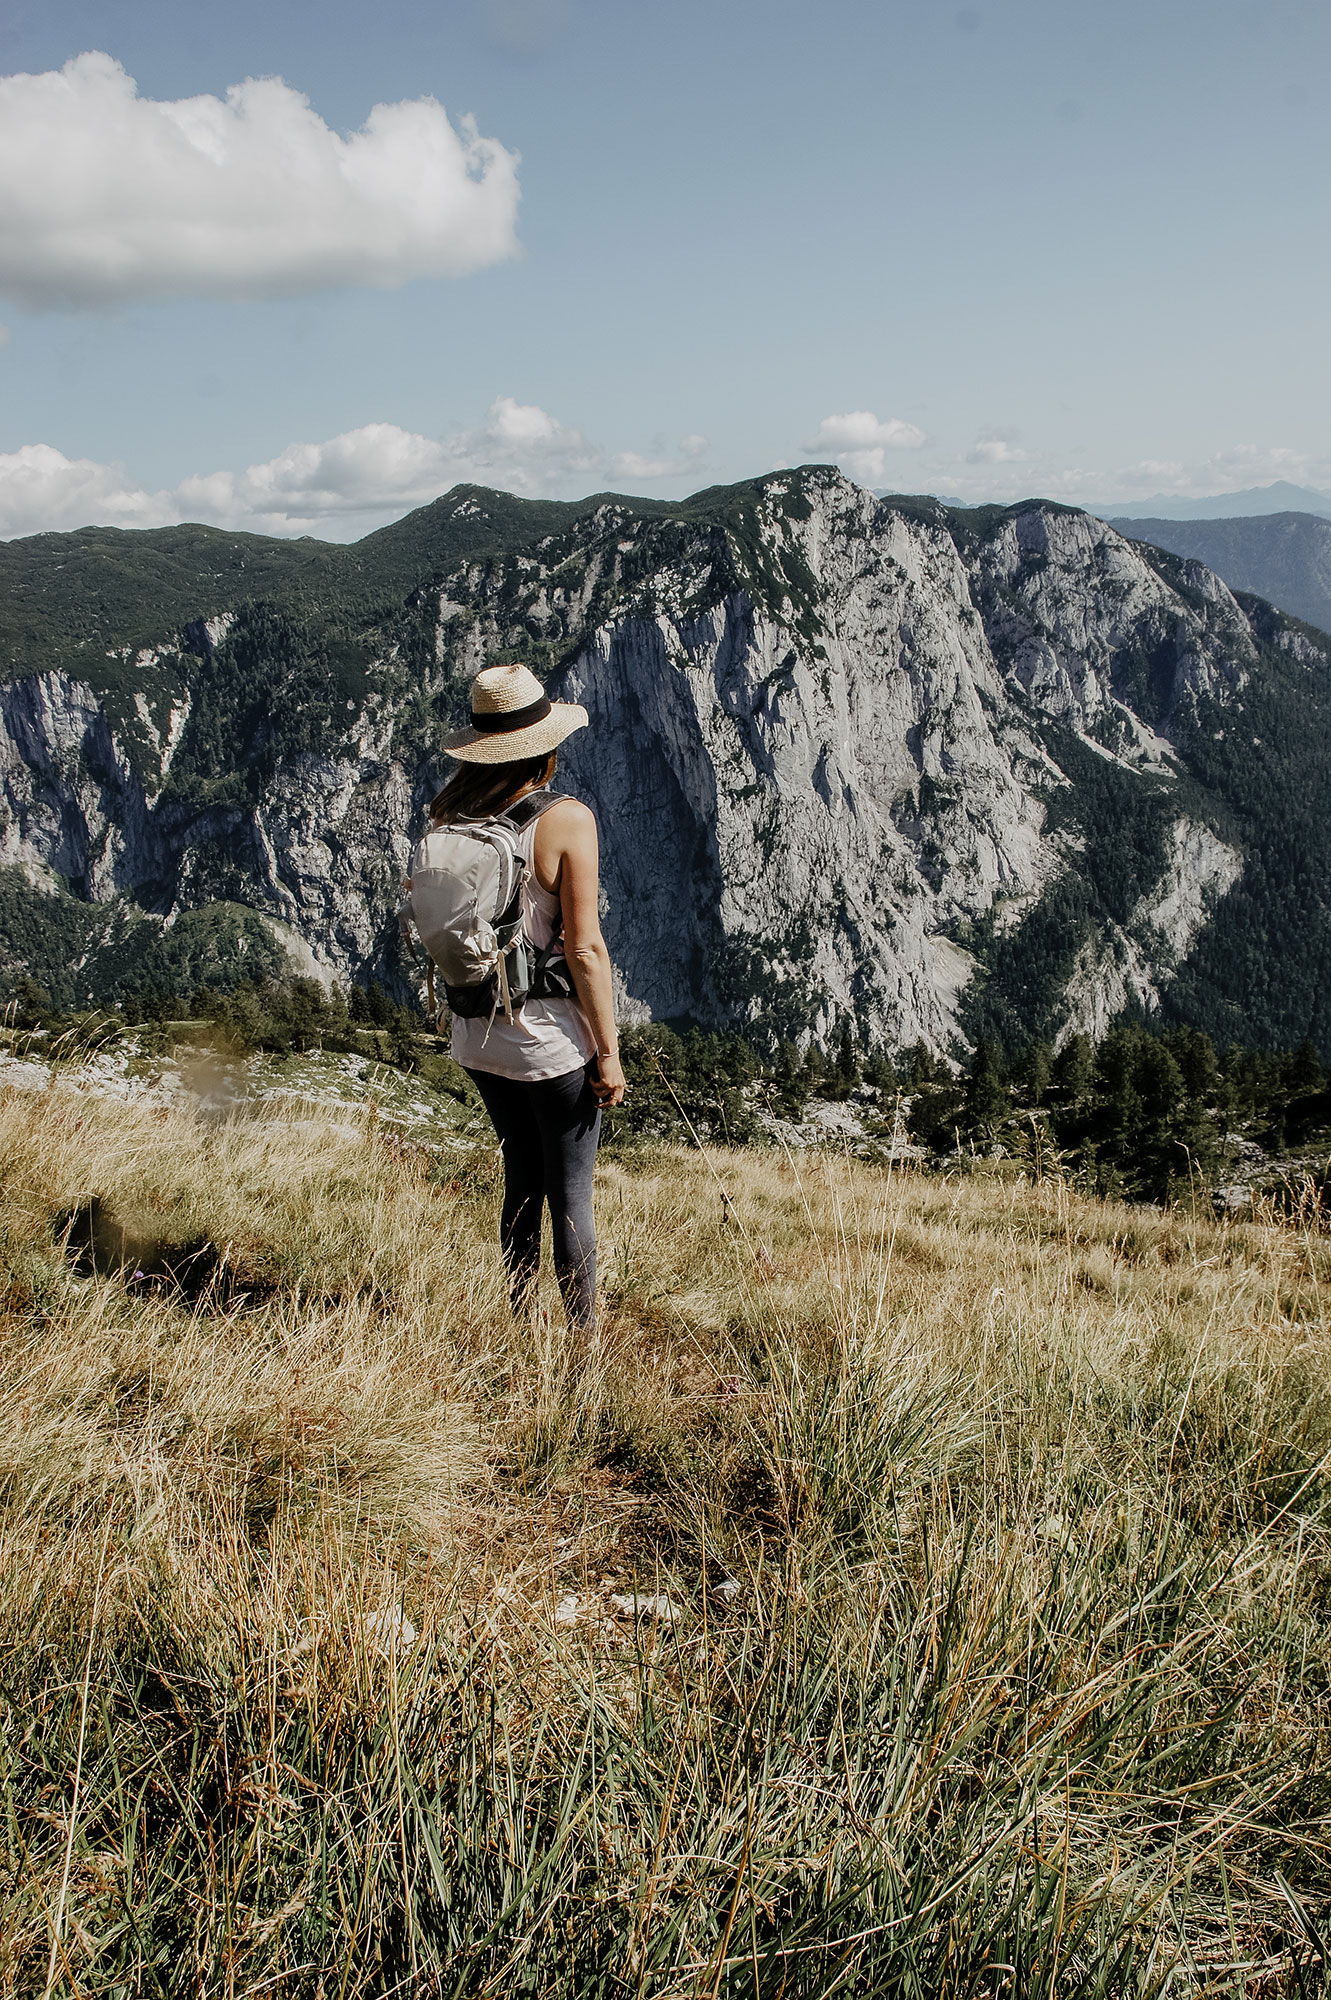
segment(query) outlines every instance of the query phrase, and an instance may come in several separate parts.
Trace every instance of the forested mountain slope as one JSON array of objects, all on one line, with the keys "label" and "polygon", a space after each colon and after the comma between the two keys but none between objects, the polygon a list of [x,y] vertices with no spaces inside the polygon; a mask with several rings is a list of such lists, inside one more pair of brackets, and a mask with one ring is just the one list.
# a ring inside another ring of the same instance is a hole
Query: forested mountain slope
[{"label": "forested mountain slope", "polygon": [[1129,542],[1099,520],[1046,502],[970,510],[864,492],[828,468],[802,468],[669,504],[610,498],[556,505],[464,487],[349,549],[192,529],[38,537],[0,551],[0,856],[5,862],[0,953],[67,1000],[254,969],[293,949],[330,973],[402,984],[392,913],[409,840],[442,767],[438,735],[465,712],[468,677],[491,659],[518,656],[592,711],[593,727],[567,744],[562,781],[597,806],[603,828],[607,934],[628,1013],[830,1037],[849,1015],[864,1042],[945,1044],[985,1029],[1007,1044],[1157,1008],[1229,1037],[1290,1046],[1307,1034],[1331,1049],[1327,883],[1331,881],[1331,640],[1255,599],[1235,595],[1201,564]]}]

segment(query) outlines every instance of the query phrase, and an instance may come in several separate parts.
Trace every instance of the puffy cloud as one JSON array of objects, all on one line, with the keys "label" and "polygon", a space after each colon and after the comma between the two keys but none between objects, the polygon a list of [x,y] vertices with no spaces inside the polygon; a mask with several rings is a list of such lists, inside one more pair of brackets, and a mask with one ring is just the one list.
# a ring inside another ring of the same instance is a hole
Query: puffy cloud
[{"label": "puffy cloud", "polygon": [[487,484],[525,495],[582,493],[608,478],[650,481],[690,473],[708,441],[698,435],[685,438],[674,460],[626,451],[608,459],[578,431],[538,407],[500,396],[490,407],[485,425],[435,440],[390,424],[371,424],[319,444],[293,444],[273,459],[238,473],[224,472],[184,480],[175,493],[184,516],[272,533],[351,532],[428,501],[459,481]]},{"label": "puffy cloud", "polygon": [[[611,456],[539,406],[500,396],[480,425],[434,438],[387,423],[368,424],[319,443],[293,443],[273,458],[246,468],[190,476],[168,491],[135,486],[121,465],[69,457],[49,444],[33,444],[0,456],[0,538],[94,524],[139,528],[190,520],[281,535],[308,533],[345,541],[397,517],[463,481],[489,485],[521,494],[573,498],[613,483],[685,482],[700,471],[708,440],[696,434],[683,438],[672,455],[656,440],[648,453],[627,451]],[[966,457],[924,462],[916,475],[919,489],[983,500],[1041,495],[1095,505],[1161,493],[1198,498],[1276,478],[1331,489],[1331,462],[1287,449],[1240,446],[1194,464],[1148,459],[1107,472],[1017,455],[1005,439],[982,436]],[[985,442],[1003,446],[1003,452],[979,452]]]},{"label": "puffy cloud", "polygon": [[386,423],[368,424],[319,443],[293,443],[274,457],[238,472],[227,469],[185,478],[171,491],[150,492],[129,483],[121,466],[70,460],[49,445],[32,445],[0,459],[0,538],[84,525],[153,526],[188,520],[281,535],[308,533],[347,540],[434,498],[459,482],[475,482],[526,495],[576,497],[606,483],[610,476],[647,480],[692,472],[707,440],[697,435],[684,439],[673,462],[626,452],[611,460],[577,431],[538,407],[501,396],[491,406],[483,425],[436,439]]},{"label": "puffy cloud", "polygon": [[574,430],[539,408],[502,396],[491,407],[486,425],[436,440],[389,424],[370,424],[318,444],[292,444],[271,460],[237,473],[223,471],[182,481],[176,499],[185,516],[229,526],[241,526],[278,534],[336,531],[351,532],[425,502],[460,481],[475,481],[528,495],[550,493],[599,468],[601,456]]},{"label": "puffy cloud", "polygon": [[55,72],[0,77],[0,291],[29,307],[88,307],[165,296],[249,298],[294,296],[341,284],[394,287],[419,276],[461,276],[516,253],[517,155],[478,133],[470,117],[454,126],[434,98],[375,105],[362,129],[345,139],[327,126],[302,95],[278,78],[249,79],[216,96],[162,102],[140,97],[125,69],[104,53],[85,53]]},{"label": "puffy cloud", "polygon": [[894,448],[916,448],[925,442],[925,434],[915,426],[898,418],[880,419],[871,411],[855,411],[823,418],[814,438],[806,448],[812,451],[822,449],[834,453],[851,450],[881,447]]},{"label": "puffy cloud", "polygon": [[814,437],[802,448],[811,457],[833,459],[852,478],[869,485],[879,484],[884,476],[887,450],[916,449],[925,443],[925,433],[912,424],[898,418],[880,419],[871,411],[852,411],[823,418]]},{"label": "puffy cloud", "polygon": [[292,443],[274,458],[239,471],[224,470],[185,478],[175,490],[179,516],[218,525],[278,533],[314,532],[331,518],[379,514],[396,506],[408,508],[434,496],[451,482],[444,468],[444,445],[390,424],[371,424],[318,444]]},{"label": "puffy cloud", "polygon": [[1025,462],[1031,455],[1025,451],[1017,448],[1006,433],[985,432],[980,434],[971,450],[967,455],[967,462],[973,464],[1003,464]]},{"label": "puffy cloud", "polygon": [[163,525],[179,519],[171,494],[148,492],[129,483],[122,465],[101,463],[88,459],[71,460],[47,444],[34,444],[0,456],[0,538],[45,531],[77,528],[90,523],[137,528]]},{"label": "puffy cloud", "polygon": [[[592,468],[598,456],[576,430],[565,426],[538,406],[520,404],[514,398],[501,396],[491,405],[488,424],[479,431],[459,433],[453,446],[475,462],[495,468],[509,465],[524,478],[539,477],[541,472],[577,472]],[[529,469],[534,466],[540,469],[533,474]]]}]

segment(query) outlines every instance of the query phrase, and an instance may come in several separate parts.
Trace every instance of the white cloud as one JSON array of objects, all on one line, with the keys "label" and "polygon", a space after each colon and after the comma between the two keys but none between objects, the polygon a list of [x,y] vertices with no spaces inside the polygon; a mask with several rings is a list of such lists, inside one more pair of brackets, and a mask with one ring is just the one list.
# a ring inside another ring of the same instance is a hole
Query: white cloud
[{"label": "white cloud", "polygon": [[384,520],[431,499],[458,482],[489,484],[526,495],[551,494],[601,467],[601,456],[580,434],[537,407],[502,396],[492,404],[486,425],[436,440],[389,424],[370,424],[318,444],[292,444],[274,458],[238,473],[224,471],[184,480],[176,491],[177,503],[184,517],[279,534],[321,532],[341,522],[344,532],[357,532],[369,521]]},{"label": "white cloud", "polygon": [[868,485],[882,483],[885,467],[885,455],[888,450],[917,449],[925,443],[925,433],[914,425],[899,418],[880,419],[871,411],[852,411],[823,418],[814,437],[802,448],[811,457],[833,459],[850,477]]},{"label": "white cloud", "polygon": [[967,458],[967,463],[1000,464],[1025,462],[1031,457],[1029,453],[1016,447],[1009,436],[1001,433],[985,432],[979,435]]},{"label": "white cloud", "polygon": [[369,424],[318,443],[293,443],[271,459],[240,471],[224,470],[186,477],[173,490],[152,492],[131,485],[122,466],[70,459],[46,444],[31,445],[0,459],[0,538],[93,524],[142,528],[188,520],[279,535],[311,534],[349,539],[431,500],[457,483],[474,482],[529,496],[577,497],[604,484],[611,475],[637,479],[680,478],[694,471],[707,439],[694,435],[682,440],[678,458],[668,462],[629,452],[609,458],[579,432],[538,407],[506,396],[495,399],[482,425],[435,439],[388,423]]},{"label": "white cloud", "polygon": [[516,254],[517,157],[463,118],[455,127],[433,97],[374,106],[363,128],[346,139],[328,127],[302,95],[278,78],[249,79],[216,96],[161,102],[139,97],[133,79],[105,53],[85,53],[55,72],[0,77],[0,292],[31,308],[83,308],[165,296],[283,298],[341,285],[395,287],[415,277],[460,276]]},{"label": "white cloud", "polygon": [[179,518],[171,494],[148,492],[129,483],[122,465],[101,463],[88,459],[71,460],[50,445],[34,444],[0,456],[0,538],[94,524],[138,528],[168,524]]},{"label": "white cloud", "polygon": [[[0,456],[0,538],[95,524],[140,528],[191,520],[281,535],[306,534],[348,540],[433,499],[456,483],[473,482],[522,494],[574,498],[616,482],[676,481],[676,490],[689,491],[708,444],[699,434],[683,438],[672,456],[655,439],[651,451],[609,454],[538,406],[500,396],[481,425],[434,438],[387,423],[369,424],[317,443],[293,443],[274,458],[240,469],[188,476],[172,489],[150,490],[133,484],[122,465],[70,458],[49,444],[33,444]],[[1283,478],[1331,491],[1331,461],[1281,448],[1238,446],[1195,464],[1149,459],[1105,472],[1032,457],[1018,465],[995,453],[926,461],[915,474],[917,489],[981,500],[1016,499],[1039,493],[1076,504],[1099,504],[1162,493],[1200,497]]]}]

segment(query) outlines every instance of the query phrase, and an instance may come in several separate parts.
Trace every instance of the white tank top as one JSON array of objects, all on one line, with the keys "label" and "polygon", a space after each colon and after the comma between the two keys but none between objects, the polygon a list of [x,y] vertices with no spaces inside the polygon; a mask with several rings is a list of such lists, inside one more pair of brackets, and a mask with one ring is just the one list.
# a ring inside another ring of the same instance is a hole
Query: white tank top
[{"label": "white tank top", "polygon": [[[464,1067],[525,1081],[548,1080],[585,1067],[595,1053],[595,1039],[579,1003],[573,998],[530,998],[509,1022],[499,1010],[493,1018],[452,1019],[452,1057]],[[518,845],[527,866],[522,899],[527,933],[538,952],[550,942],[560,907],[558,897],[542,889],[535,876],[533,854],[538,817],[522,828]]]}]

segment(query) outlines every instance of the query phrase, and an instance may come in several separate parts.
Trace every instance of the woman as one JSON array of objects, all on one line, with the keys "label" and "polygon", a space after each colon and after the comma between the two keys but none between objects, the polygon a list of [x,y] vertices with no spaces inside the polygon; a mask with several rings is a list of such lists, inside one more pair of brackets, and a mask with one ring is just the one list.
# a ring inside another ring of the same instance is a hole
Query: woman
[{"label": "woman", "polygon": [[[595,1314],[595,1246],[591,1188],[603,1107],[621,1104],[625,1091],[614,1019],[610,959],[600,931],[597,827],[592,811],[573,798],[563,798],[524,826],[519,843],[529,870],[523,892],[526,930],[538,951],[549,944],[562,913],[563,947],[577,998],[529,998],[512,1018],[453,1019],[452,1054],[474,1080],[499,1137],[506,1174],[500,1233],[515,1312],[531,1310],[539,1267],[542,1205],[550,1207],[556,1272],[570,1323],[588,1328]],[[461,764],[429,808],[436,824],[495,816],[529,793],[549,786],[557,765],[557,745],[589,719],[580,705],[551,701],[527,666],[503,664],[480,671],[472,685],[472,726],[449,737],[442,748]]]}]

